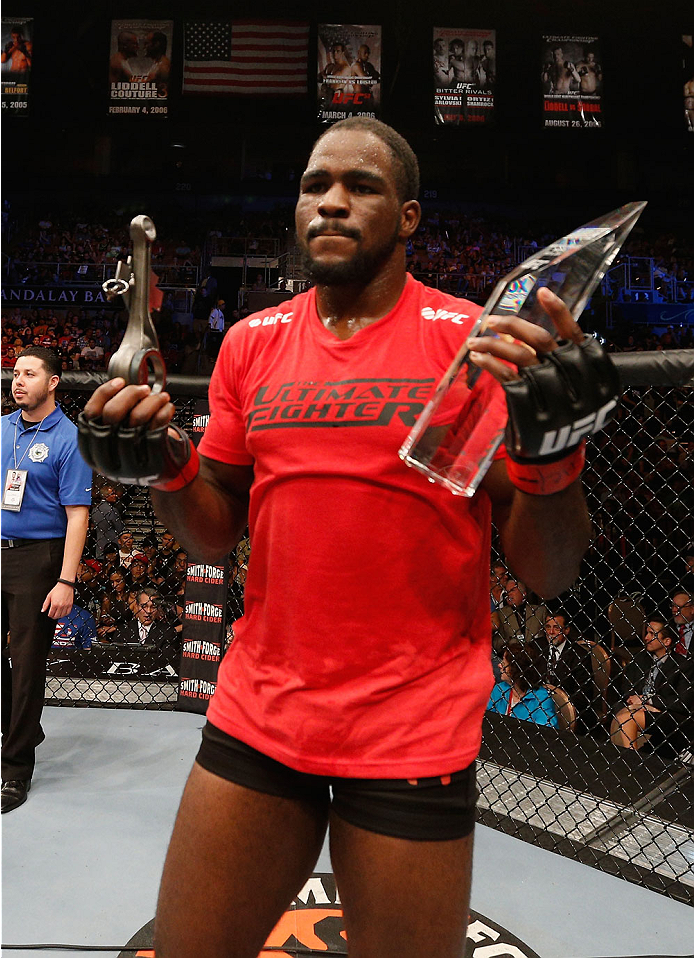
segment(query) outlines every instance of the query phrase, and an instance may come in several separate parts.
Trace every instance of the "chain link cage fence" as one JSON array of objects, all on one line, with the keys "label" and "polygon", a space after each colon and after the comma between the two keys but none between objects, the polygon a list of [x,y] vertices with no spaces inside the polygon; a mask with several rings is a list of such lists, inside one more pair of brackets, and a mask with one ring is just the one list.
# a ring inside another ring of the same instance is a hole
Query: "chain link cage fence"
[{"label": "chain link cage fence", "polygon": [[[615,420],[589,443],[583,480],[595,534],[575,585],[558,599],[544,602],[513,577],[494,536],[490,589],[493,624],[493,662],[497,681],[486,717],[478,773],[480,795],[478,813],[482,823],[686,902],[694,903],[693,649],[685,646],[694,620],[694,409],[690,384],[694,378],[694,351],[681,349],[675,374],[661,375],[670,360],[654,356],[649,374],[634,357],[620,369],[626,387]],[[72,619],[59,625],[48,665],[46,699],[52,705],[172,709],[176,703],[183,591],[187,556],[153,513],[147,489],[122,486],[95,475],[89,535],[80,569]],[[233,622],[242,614],[243,588],[250,543],[245,538],[232,557],[227,597],[227,642],[233,638]],[[177,424],[190,431],[197,397],[206,397],[207,380],[173,376],[168,386],[177,407]],[[103,374],[67,373],[58,397],[66,414],[74,421]],[[157,622],[156,639],[142,646],[123,639],[141,607]],[[7,374],[3,376],[3,414],[12,410]]]}]

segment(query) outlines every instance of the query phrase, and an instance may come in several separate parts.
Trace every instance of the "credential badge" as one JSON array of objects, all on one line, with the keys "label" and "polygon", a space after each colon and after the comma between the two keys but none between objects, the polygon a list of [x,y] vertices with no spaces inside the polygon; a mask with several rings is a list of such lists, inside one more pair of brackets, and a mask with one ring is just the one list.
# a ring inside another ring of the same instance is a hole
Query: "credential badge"
[{"label": "credential badge", "polygon": [[49,452],[48,446],[44,443],[35,443],[29,450],[28,455],[30,460],[34,462],[43,462],[48,458]]}]

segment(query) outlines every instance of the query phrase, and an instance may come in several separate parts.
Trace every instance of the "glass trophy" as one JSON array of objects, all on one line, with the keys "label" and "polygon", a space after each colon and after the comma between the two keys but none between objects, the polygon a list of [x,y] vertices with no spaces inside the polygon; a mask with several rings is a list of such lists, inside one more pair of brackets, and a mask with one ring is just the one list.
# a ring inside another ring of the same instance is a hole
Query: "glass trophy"
[{"label": "glass trophy", "polygon": [[[400,457],[409,465],[424,473],[430,481],[442,484],[454,494],[470,497],[474,494],[503,438],[507,417],[505,395],[492,375],[469,362],[469,350],[464,343],[399,451]],[[489,315],[517,316],[541,326],[556,336],[554,324],[537,302],[536,291],[545,285],[562,299],[577,321],[597,285],[611,265],[647,203],[643,201],[630,203],[569,233],[521,263],[497,284],[469,335],[495,335],[486,329]]]}]

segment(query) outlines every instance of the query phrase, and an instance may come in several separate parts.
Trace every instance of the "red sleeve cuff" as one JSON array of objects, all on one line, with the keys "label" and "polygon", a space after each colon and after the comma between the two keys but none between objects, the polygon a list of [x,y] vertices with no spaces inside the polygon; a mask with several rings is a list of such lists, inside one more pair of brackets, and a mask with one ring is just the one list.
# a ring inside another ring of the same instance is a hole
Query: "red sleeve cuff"
[{"label": "red sleeve cuff", "polygon": [[520,463],[510,458],[506,460],[508,474],[513,484],[523,492],[535,495],[550,495],[565,489],[573,483],[581,474],[585,461],[585,440],[573,452],[557,461],[548,464],[536,463]]}]

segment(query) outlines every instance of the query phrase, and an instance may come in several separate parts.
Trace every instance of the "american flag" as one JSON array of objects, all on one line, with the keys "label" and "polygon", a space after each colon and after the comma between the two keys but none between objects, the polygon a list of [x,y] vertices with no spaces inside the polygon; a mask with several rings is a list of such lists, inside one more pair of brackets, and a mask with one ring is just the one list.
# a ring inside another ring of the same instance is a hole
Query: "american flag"
[{"label": "american flag", "polygon": [[234,21],[233,26],[226,22],[187,23],[185,34],[184,75],[183,92],[276,96],[307,94],[307,69],[309,28],[307,23],[283,21]]},{"label": "american flag", "polygon": [[231,34],[231,22],[214,22],[186,22],[185,27],[183,84],[183,93],[232,93]]}]

